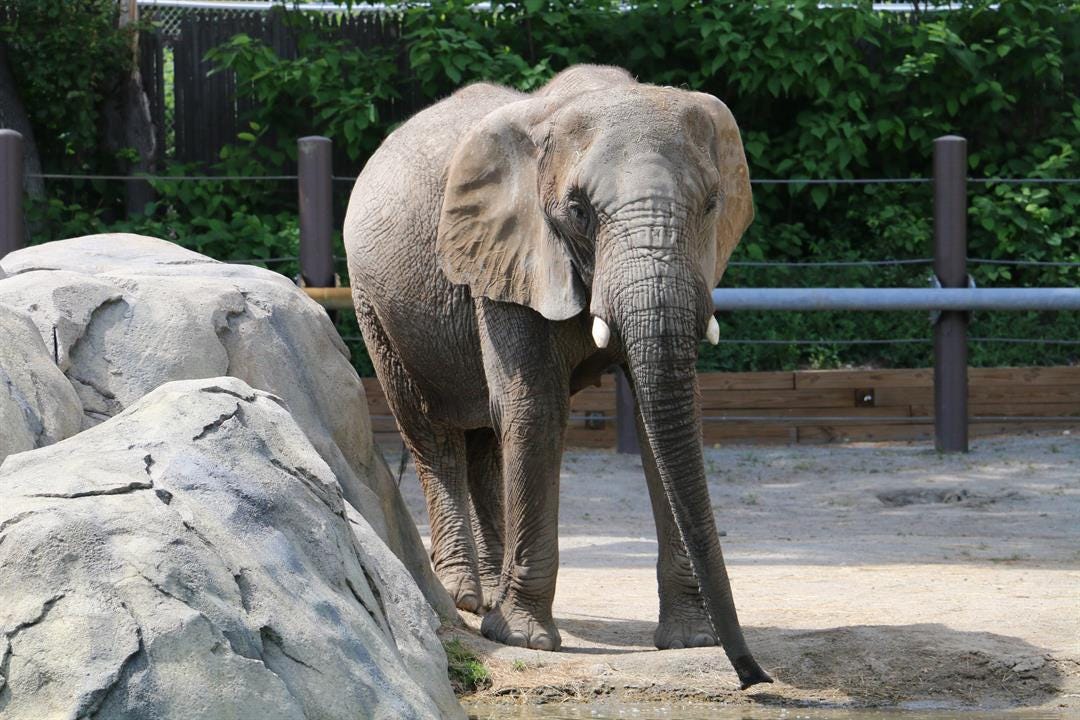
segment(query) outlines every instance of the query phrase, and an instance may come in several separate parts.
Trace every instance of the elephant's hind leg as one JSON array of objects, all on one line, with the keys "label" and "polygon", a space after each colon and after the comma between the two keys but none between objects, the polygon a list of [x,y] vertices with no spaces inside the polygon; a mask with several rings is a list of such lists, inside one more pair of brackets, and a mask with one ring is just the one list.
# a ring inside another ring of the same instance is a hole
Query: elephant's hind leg
[{"label": "elephant's hind leg", "polygon": [[465,438],[468,461],[468,482],[472,504],[472,526],[477,552],[479,574],[484,596],[484,607],[489,610],[498,600],[501,570],[503,561],[503,539],[504,535],[502,461],[498,440],[492,428],[482,428],[466,432]]},{"label": "elephant's hind leg", "polygon": [[483,602],[483,592],[480,584],[468,493],[467,468],[464,433],[459,430],[444,430],[425,433],[419,438],[414,431],[409,440],[419,478],[425,495],[431,532],[431,557],[435,572],[459,609],[475,613],[479,611]]},{"label": "elephant's hind leg", "polygon": [[464,431],[432,425],[425,412],[425,405],[415,382],[398,355],[374,309],[361,292],[354,291],[357,316],[368,349],[389,405],[397,421],[404,440],[412,454],[425,495],[432,538],[432,562],[435,572],[459,609],[475,613],[480,609],[483,597],[477,570],[477,559],[470,516]]},{"label": "elephant's hind leg", "polygon": [[671,649],[717,645],[717,638],[704,604],[687,552],[685,544],[678,529],[639,415],[637,419],[637,430],[643,465],[657,531],[658,551],[657,573],[660,607],[658,627],[654,634],[654,645],[660,649]]}]

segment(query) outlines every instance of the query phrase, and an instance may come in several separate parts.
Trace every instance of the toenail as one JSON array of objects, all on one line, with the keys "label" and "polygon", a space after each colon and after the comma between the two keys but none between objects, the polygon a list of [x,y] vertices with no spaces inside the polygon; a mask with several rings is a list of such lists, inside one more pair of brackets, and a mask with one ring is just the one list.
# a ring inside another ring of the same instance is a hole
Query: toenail
[{"label": "toenail", "polygon": [[707,647],[716,645],[715,639],[712,636],[702,633],[698,633],[691,640],[691,647]]},{"label": "toenail", "polygon": [[533,649],[549,651],[554,650],[554,643],[551,637],[547,635],[541,635],[534,638],[530,646]]},{"label": "toenail", "polygon": [[504,642],[507,646],[527,647],[528,644],[526,636],[520,632],[511,632],[506,638]]}]

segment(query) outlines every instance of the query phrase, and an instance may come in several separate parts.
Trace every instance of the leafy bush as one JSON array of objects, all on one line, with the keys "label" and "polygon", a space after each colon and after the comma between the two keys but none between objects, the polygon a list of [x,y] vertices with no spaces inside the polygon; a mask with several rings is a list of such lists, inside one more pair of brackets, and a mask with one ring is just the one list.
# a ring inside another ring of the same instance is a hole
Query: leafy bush
[{"label": "leafy bush", "polygon": [[[234,73],[238,90],[253,101],[245,130],[207,173],[276,174],[293,166],[296,136],[326,134],[360,164],[394,126],[385,108],[407,91],[431,102],[469,81],[493,80],[529,90],[572,62],[622,64],[642,80],[702,90],[726,100],[739,121],[753,178],[916,178],[930,175],[933,138],[954,132],[969,139],[969,173],[974,177],[1080,177],[1080,90],[1074,68],[1080,67],[1080,3],[979,0],[947,12],[880,13],[865,3],[820,8],[818,0],[766,3],[649,0],[623,11],[616,0],[521,0],[478,10],[464,0],[435,0],[405,7],[400,17],[402,46],[362,51],[345,45],[302,13],[290,13],[303,60],[282,59],[255,39],[239,35],[209,54],[219,71]],[[933,197],[927,184],[862,185],[756,184],[757,217],[732,260],[797,262],[930,257]],[[117,220],[114,189],[89,188],[63,197],[80,207],[49,205],[48,214],[62,226],[123,227],[161,234],[225,259],[296,255],[292,188],[267,193],[268,184],[161,183],[158,203],[145,218]],[[982,183],[970,185],[969,254],[977,258],[1080,262],[1076,215],[1080,202],[1080,185]],[[722,318],[725,338],[877,339],[930,337],[929,322],[919,313],[743,313]],[[854,364],[925,365],[930,361],[929,345],[723,345],[703,350],[702,367],[741,370]],[[727,286],[926,286],[930,268],[761,269],[735,266],[723,281]],[[975,315],[972,335],[1080,338],[1075,316],[1045,313]],[[1080,285],[1080,268],[981,265],[971,268],[979,285]],[[1077,346],[973,344],[973,364],[1045,364],[1077,361]],[[36,120],[46,138],[65,122]],[[338,211],[344,209],[346,187],[336,186]],[[367,368],[361,345],[352,343],[360,365]],[[67,119],[83,128],[84,115],[72,114]]]}]

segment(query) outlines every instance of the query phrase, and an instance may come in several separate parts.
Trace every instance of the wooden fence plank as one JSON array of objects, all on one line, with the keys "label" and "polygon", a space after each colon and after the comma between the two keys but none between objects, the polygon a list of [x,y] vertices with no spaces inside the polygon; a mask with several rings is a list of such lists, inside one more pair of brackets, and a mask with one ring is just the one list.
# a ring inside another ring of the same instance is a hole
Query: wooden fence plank
[{"label": "wooden fence plank", "polygon": [[1080,366],[1064,367],[997,368],[968,368],[969,384],[977,386],[1000,385],[1014,386],[1051,385],[1080,385]]},{"label": "wooden fence plank", "polygon": [[795,389],[794,373],[788,372],[758,372],[730,373],[717,372],[699,374],[699,385],[702,391],[711,390],[771,390],[775,389],[786,390]]},{"label": "wooden fence plank", "polygon": [[933,370],[928,368],[914,369],[884,370],[833,370],[801,371],[794,373],[795,389],[874,387],[933,387]]},{"label": "wooden fence plank", "polygon": [[[995,385],[985,386],[969,386],[969,403],[980,404],[998,403],[1003,404],[1052,404],[1075,405],[1080,404],[1080,385],[1043,386],[1007,385]],[[875,406],[918,405],[933,405],[933,388],[894,388],[875,388]]]},{"label": "wooden fence plank", "polygon": [[831,408],[854,408],[855,404],[853,390],[844,388],[818,390],[712,391],[702,393],[702,411],[709,415],[712,410],[728,408],[808,408],[812,407]]},{"label": "wooden fence plank", "polygon": [[970,386],[969,391],[969,403],[995,403],[1022,402],[1075,405],[1080,404],[1080,385],[1038,386],[1025,386],[1021,384],[1013,385]]},{"label": "wooden fence plank", "polygon": [[891,417],[898,416],[907,417],[912,414],[907,407],[869,407],[847,408],[796,407],[776,408],[744,407],[719,410],[709,416],[743,417],[747,416],[776,417],[821,417],[836,416],[881,417]]},{"label": "wooden fence plank", "polygon": [[874,405],[878,407],[885,407],[908,406],[915,404],[928,405],[933,405],[933,387],[874,387]]}]

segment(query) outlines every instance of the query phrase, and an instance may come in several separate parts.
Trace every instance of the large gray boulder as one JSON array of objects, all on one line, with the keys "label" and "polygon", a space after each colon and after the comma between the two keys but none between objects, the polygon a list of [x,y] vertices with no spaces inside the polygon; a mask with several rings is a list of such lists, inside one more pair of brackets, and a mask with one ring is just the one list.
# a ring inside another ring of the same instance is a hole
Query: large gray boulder
[{"label": "large gray boulder", "polygon": [[279,399],[231,377],[163,384],[108,420],[57,444],[8,457],[0,467],[0,714],[5,718],[249,718],[257,720],[284,718],[464,718],[446,678],[445,658],[435,632],[440,623],[405,569],[360,514],[345,503],[333,471]]},{"label": "large gray boulder", "polygon": [[347,499],[374,528],[379,537],[402,559],[434,608],[446,619],[457,618],[453,603],[432,572],[421,540],[382,456],[374,445],[363,387],[349,361],[349,353],[323,310],[282,275],[259,268],[221,263],[163,240],[130,234],[103,234],[53,242],[12,252],[0,260],[0,270],[10,276],[0,281],[0,302],[27,312],[55,354],[56,363],[70,381],[82,404],[82,427],[91,427],[119,413],[164,382],[229,375],[282,398],[314,447],[334,472]]},{"label": "large gray boulder", "polygon": [[12,308],[0,304],[0,415],[0,461],[7,455],[54,443],[77,432],[81,426],[82,408],[74,390],[60,371],[29,316]]}]

